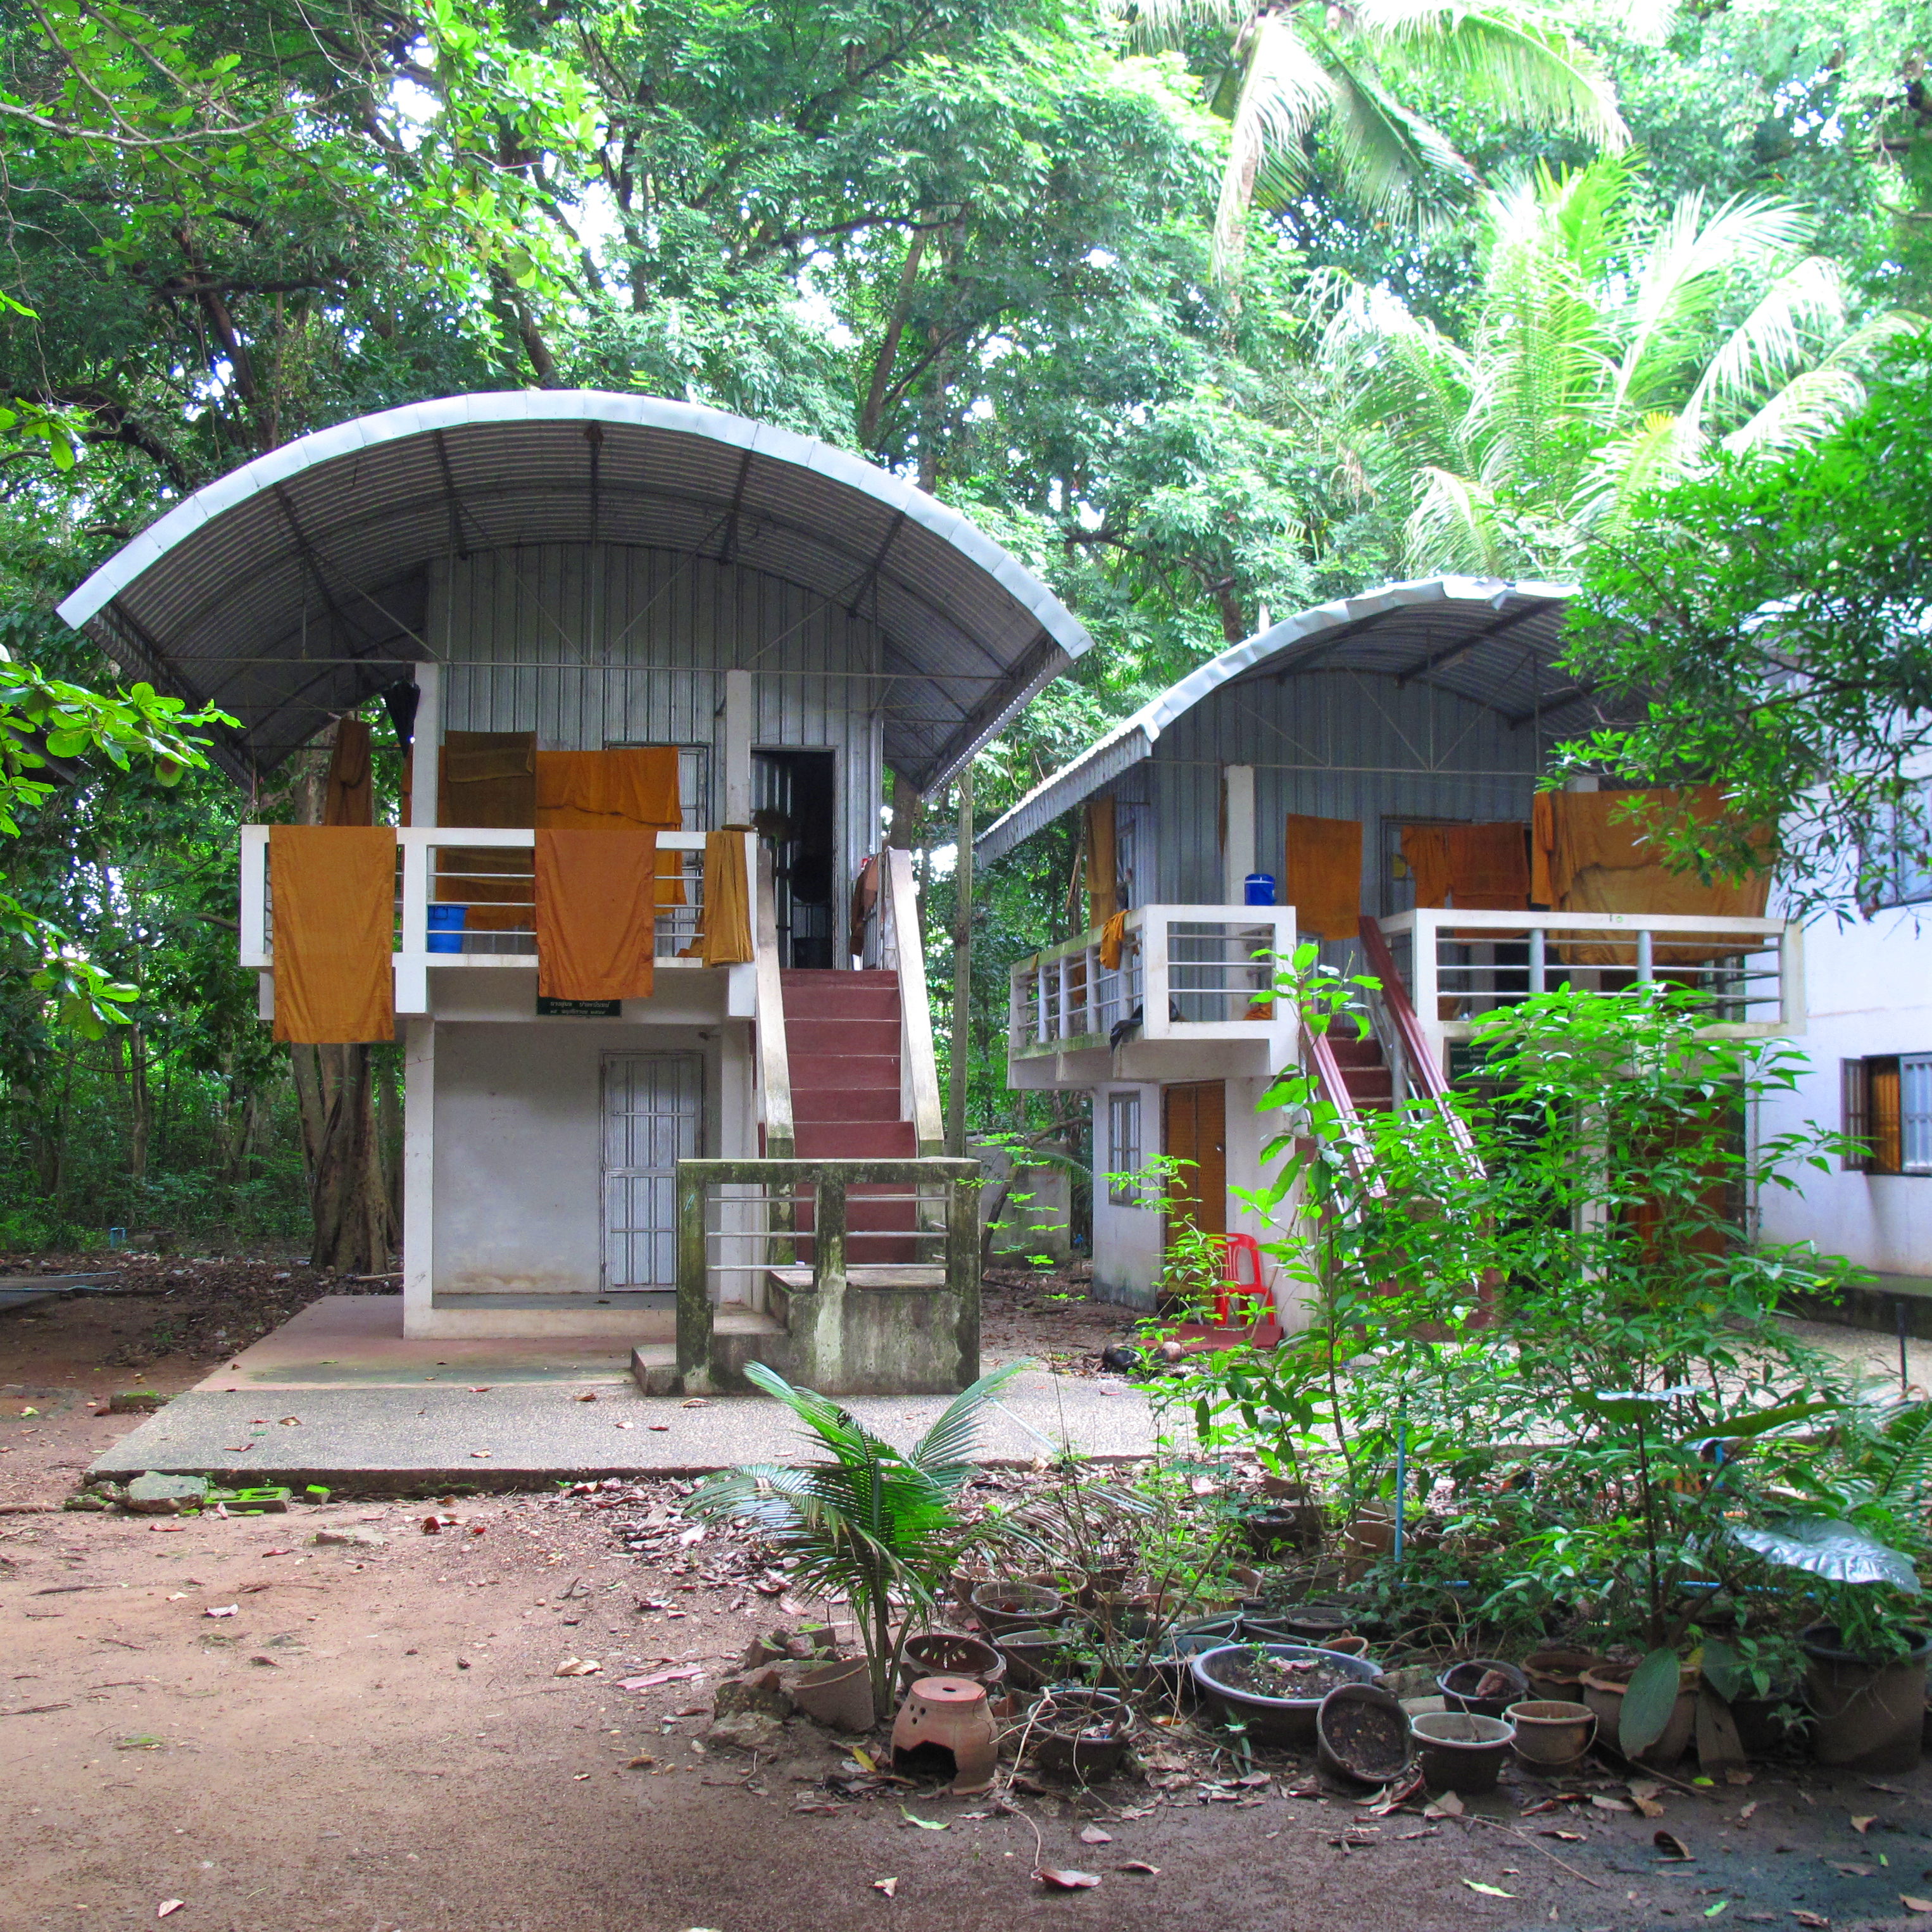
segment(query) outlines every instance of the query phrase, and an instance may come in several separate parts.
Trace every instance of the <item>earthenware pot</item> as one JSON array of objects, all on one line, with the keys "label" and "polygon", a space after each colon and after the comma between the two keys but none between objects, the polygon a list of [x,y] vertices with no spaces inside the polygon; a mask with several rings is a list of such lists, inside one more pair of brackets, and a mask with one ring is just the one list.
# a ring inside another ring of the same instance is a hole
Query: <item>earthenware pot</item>
[{"label": "earthenware pot", "polygon": [[1581,1648],[1549,1647],[1534,1652],[1524,1660],[1521,1667],[1527,1680],[1530,1697],[1546,1701],[1581,1701],[1582,1673],[1608,1661],[1600,1653]]},{"label": "earthenware pot", "polygon": [[988,1634],[996,1638],[1004,1632],[1052,1623],[1064,1614],[1066,1606],[1061,1593],[1048,1587],[1026,1582],[1000,1581],[982,1584],[971,1592],[970,1604],[975,1616]]},{"label": "earthenware pot", "polygon": [[1372,1684],[1344,1684],[1328,1693],[1318,1708],[1316,1726],[1318,1764],[1332,1774],[1369,1784],[1384,1784],[1398,1775],[1407,1764],[1413,1749],[1410,1721],[1399,1700]]},{"label": "earthenware pot", "polygon": [[1525,1763],[1551,1770],[1563,1768],[1578,1761],[1588,1750],[1595,1733],[1598,1718],[1586,1704],[1568,1700],[1526,1700],[1510,1706],[1504,1715],[1515,1727],[1514,1750]]},{"label": "earthenware pot", "polygon": [[1021,1628],[1002,1633],[994,1641],[1013,1686],[1022,1690],[1036,1690],[1066,1678],[1078,1668],[1073,1652],[1080,1633],[1059,1624]]},{"label": "earthenware pot", "polygon": [[1425,1780],[1430,1790],[1448,1790],[1467,1796],[1492,1790],[1514,1738],[1514,1727],[1506,1720],[1468,1712],[1447,1711],[1418,1715],[1410,1719]]},{"label": "earthenware pot", "polygon": [[1437,1686],[1450,1710],[1459,1709],[1500,1719],[1510,1706],[1527,1697],[1530,1688],[1525,1673],[1516,1666],[1492,1658],[1465,1659],[1445,1669],[1437,1678]]},{"label": "earthenware pot", "polygon": [[1604,1664],[1584,1672],[1583,1700],[1598,1718],[1598,1739],[1633,1761],[1660,1765],[1671,1764],[1684,1754],[1694,1736],[1700,1672],[1695,1666],[1680,1666],[1678,1694],[1663,1733],[1640,1753],[1625,1750],[1621,1742],[1621,1725],[1625,1691],[1636,1665]]},{"label": "earthenware pot", "polygon": [[1927,1660],[1932,1650],[1932,1638],[1918,1632],[1916,1648],[1903,1657],[1879,1661],[1845,1650],[1837,1626],[1819,1622],[1802,1632],[1799,1646],[1808,1659],[1804,1697],[1814,1718],[1811,1736],[1813,1754],[1821,1762],[1864,1771],[1904,1771],[1918,1765],[1922,1746]]},{"label": "earthenware pot", "polygon": [[1036,1768],[1048,1775],[1076,1778],[1084,1783],[1107,1778],[1118,1770],[1131,1741],[1131,1718],[1123,1699],[1112,1691],[1058,1685],[1048,1693],[1030,1714],[1024,1727],[1028,1756]]},{"label": "earthenware pot", "polygon": [[836,1730],[852,1732],[869,1731],[875,1720],[869,1664],[864,1658],[822,1664],[797,1676],[789,1686],[794,1702],[809,1717]]},{"label": "earthenware pot", "polygon": [[899,1666],[902,1690],[919,1678],[933,1676],[963,1677],[978,1681],[992,1691],[1004,1681],[1006,1661],[994,1645],[968,1634],[943,1630],[932,1631],[908,1640],[903,1648]]},{"label": "earthenware pot", "polygon": [[891,1742],[895,1768],[917,1769],[922,1754],[944,1753],[951,1759],[954,1774],[953,1791],[963,1796],[988,1790],[997,1766],[998,1729],[989,1708],[986,1688],[982,1683],[963,1677],[934,1675],[916,1680],[907,1694],[895,1722]]}]

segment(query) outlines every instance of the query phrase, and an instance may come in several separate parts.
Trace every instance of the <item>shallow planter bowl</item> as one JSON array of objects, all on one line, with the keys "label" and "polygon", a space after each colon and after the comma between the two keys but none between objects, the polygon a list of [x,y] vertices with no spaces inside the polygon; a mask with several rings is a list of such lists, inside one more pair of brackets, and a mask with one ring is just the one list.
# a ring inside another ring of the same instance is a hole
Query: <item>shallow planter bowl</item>
[{"label": "shallow planter bowl", "polygon": [[1577,1762],[1588,1750],[1594,1735],[1598,1720],[1595,1714],[1582,1702],[1557,1700],[1527,1700],[1515,1703],[1504,1714],[1505,1719],[1515,1726],[1514,1749],[1522,1762],[1546,1769],[1562,1769]]},{"label": "shallow planter bowl", "polygon": [[1447,1711],[1414,1716],[1411,1720],[1424,1775],[1429,1788],[1472,1795],[1493,1790],[1515,1738],[1514,1727],[1505,1720],[1466,1712]]},{"label": "shallow planter bowl", "polygon": [[1224,1680],[1220,1671],[1255,1648],[1270,1656],[1294,1661],[1321,1661],[1334,1667],[1344,1680],[1370,1684],[1380,1673],[1378,1666],[1366,1660],[1304,1645],[1266,1643],[1258,1646],[1229,1644],[1195,1655],[1191,1666],[1197,1692],[1226,1721],[1240,1724],[1250,1742],[1280,1745],[1305,1747],[1317,1742],[1317,1713],[1327,1690],[1304,1697],[1283,1698],[1259,1694]]}]

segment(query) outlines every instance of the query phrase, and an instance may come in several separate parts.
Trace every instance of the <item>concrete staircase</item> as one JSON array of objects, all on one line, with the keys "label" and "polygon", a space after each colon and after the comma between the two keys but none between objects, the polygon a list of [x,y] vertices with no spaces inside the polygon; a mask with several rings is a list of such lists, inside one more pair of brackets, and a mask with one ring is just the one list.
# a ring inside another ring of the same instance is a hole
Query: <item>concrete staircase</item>
[{"label": "concrete staircase", "polygon": [[[904,1115],[900,1051],[902,1029],[898,976],[896,972],[789,969],[782,976],[796,1156],[806,1160],[913,1159],[919,1152],[915,1125]],[[855,1190],[848,1205],[848,1265],[869,1266],[910,1264],[917,1258],[915,1210],[910,1200],[878,1200],[877,1196],[908,1191],[866,1186]],[[800,1204],[800,1231],[810,1226],[810,1204]],[[809,1244],[801,1243],[801,1259],[809,1257]]]},{"label": "concrete staircase", "polygon": [[1327,1036],[1344,1086],[1358,1112],[1388,1112],[1394,1102],[1393,1076],[1380,1042],[1373,1034],[1360,1039],[1354,1038],[1352,1029],[1338,1025]]}]

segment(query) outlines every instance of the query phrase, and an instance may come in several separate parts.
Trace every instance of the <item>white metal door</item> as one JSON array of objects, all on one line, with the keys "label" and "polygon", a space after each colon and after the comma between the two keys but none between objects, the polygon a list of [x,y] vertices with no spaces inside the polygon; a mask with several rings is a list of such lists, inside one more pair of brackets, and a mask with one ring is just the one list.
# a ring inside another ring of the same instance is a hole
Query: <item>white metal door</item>
[{"label": "white metal door", "polygon": [[608,1291],[675,1287],[676,1277],[676,1162],[699,1156],[702,1151],[704,1062],[696,1055],[626,1053],[607,1055],[604,1061],[603,1200],[604,1204],[604,1286]]}]

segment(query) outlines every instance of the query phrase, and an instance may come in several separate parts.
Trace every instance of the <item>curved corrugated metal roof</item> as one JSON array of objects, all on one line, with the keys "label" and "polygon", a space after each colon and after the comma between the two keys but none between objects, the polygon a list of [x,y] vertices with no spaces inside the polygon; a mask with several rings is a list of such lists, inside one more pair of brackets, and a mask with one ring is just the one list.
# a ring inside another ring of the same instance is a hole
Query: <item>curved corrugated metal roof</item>
[{"label": "curved corrugated metal roof", "polygon": [[1180,716],[1222,688],[1258,678],[1286,678],[1304,671],[1348,668],[1440,686],[1523,722],[1538,716],[1551,728],[1567,729],[1583,722],[1588,692],[1568,679],[1546,690],[1543,679],[1558,654],[1564,611],[1572,586],[1446,576],[1390,585],[1305,610],[1222,652],[1161,694],[1028,794],[975,841],[976,860],[989,864],[1153,752],[1156,740]]},{"label": "curved corrugated metal roof", "polygon": [[398,659],[422,658],[427,567],[436,557],[529,544],[600,541],[711,556],[802,588],[880,628],[894,681],[886,712],[888,760],[921,790],[940,784],[1025,700],[1089,646],[1088,633],[1045,585],[956,511],[854,456],[796,434],[698,405],[592,391],[462,395],[410,405],[316,432],[248,464],[194,494],[124,547],[59,607],[113,656],[187,698],[219,704],[244,721],[218,745],[221,763],[237,776],[271,766],[328,720],[401,674]]}]

